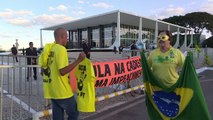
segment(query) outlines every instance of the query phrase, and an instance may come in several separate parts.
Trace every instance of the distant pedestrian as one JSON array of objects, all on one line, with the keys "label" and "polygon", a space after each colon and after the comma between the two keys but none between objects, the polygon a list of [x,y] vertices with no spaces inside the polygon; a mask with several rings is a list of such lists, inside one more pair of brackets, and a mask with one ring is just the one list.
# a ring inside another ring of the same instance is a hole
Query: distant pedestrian
[{"label": "distant pedestrian", "polygon": [[13,61],[15,56],[16,62],[18,62],[17,53],[17,49],[14,44],[13,47],[12,46],[11,51],[13,55]]},{"label": "distant pedestrian", "polygon": [[83,51],[86,55],[87,58],[90,59],[90,47],[87,42],[86,40],[82,40],[82,45]]},{"label": "distant pedestrian", "polygon": [[114,50],[114,54],[118,53],[117,52],[117,49],[115,45],[113,49]]},{"label": "distant pedestrian", "polygon": [[25,54],[25,50],[23,46],[22,53],[24,56]]},{"label": "distant pedestrian", "polygon": [[[27,65],[37,65],[37,57],[36,59],[37,53],[37,48],[33,47],[33,42],[29,42],[29,48],[26,49],[27,63]],[[34,80],[37,80],[37,71],[36,67],[33,67],[33,71],[34,75],[33,78],[34,76]],[[29,80],[29,78],[31,75],[31,67],[28,67],[27,72],[27,80]],[[29,56],[31,57],[28,57]]]},{"label": "distant pedestrian", "polygon": [[134,51],[138,49],[137,48],[135,42],[136,41],[132,41],[132,43],[130,49],[132,50],[131,54],[131,58],[132,57],[137,55],[137,51]]},{"label": "distant pedestrian", "polygon": [[120,55],[123,50],[124,46],[124,45],[123,44],[119,46],[119,53]]}]

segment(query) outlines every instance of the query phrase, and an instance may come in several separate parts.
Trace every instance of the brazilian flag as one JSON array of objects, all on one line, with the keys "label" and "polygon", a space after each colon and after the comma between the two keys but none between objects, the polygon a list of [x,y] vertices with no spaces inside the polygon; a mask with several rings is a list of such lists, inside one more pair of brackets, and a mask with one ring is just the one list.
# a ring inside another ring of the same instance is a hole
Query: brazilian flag
[{"label": "brazilian flag", "polygon": [[141,60],[143,71],[143,80],[145,88],[146,98],[146,104],[149,116],[151,120],[211,120],[211,119],[205,99],[200,85],[198,77],[195,71],[195,69],[192,63],[192,60],[190,56],[187,56],[181,73],[178,80],[173,86],[169,87],[166,86],[157,80],[153,75],[149,66],[148,66],[146,58],[143,52],[141,54]]}]

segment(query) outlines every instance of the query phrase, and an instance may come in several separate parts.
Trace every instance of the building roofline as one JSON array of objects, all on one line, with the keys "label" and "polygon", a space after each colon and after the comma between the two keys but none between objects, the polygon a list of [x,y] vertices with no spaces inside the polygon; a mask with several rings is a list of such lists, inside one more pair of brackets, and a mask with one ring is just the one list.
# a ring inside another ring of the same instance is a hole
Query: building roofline
[{"label": "building roofline", "polygon": [[82,18],[73,20],[68,22],[62,23],[55,25],[42,28],[41,30],[45,30],[51,27],[53,27],[57,26],[71,23],[79,21],[88,19],[101,16],[114,13],[119,12],[119,10],[115,10],[113,11],[108,12],[104,13],[103,13],[96,15],[94,15]]},{"label": "building roofline", "polygon": [[159,20],[151,19],[152,18],[145,17],[141,15],[135,14],[137,13],[122,11],[124,10],[114,10],[109,12],[98,14],[99,15],[94,15],[79,19],[73,20],[68,22],[62,23],[55,25],[42,28],[39,30],[49,30],[53,28],[58,26],[62,26],[68,24],[70,24],[76,22],[82,21],[90,19],[97,17],[99,17],[107,15],[114,14],[120,12],[121,14],[123,14],[121,13],[126,14],[134,16],[139,17],[143,19],[143,18],[148,20],[157,22],[169,25],[180,28],[188,30],[192,30],[192,29],[185,27],[170,23]]}]

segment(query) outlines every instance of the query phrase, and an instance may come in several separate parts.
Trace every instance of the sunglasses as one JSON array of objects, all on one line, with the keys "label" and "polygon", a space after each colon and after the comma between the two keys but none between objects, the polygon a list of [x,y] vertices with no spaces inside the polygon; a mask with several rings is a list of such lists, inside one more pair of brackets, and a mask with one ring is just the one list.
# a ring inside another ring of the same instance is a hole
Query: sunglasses
[{"label": "sunglasses", "polygon": [[162,35],[158,36],[158,41],[161,41],[159,40],[164,41],[165,41],[169,40],[169,36],[167,35]]}]

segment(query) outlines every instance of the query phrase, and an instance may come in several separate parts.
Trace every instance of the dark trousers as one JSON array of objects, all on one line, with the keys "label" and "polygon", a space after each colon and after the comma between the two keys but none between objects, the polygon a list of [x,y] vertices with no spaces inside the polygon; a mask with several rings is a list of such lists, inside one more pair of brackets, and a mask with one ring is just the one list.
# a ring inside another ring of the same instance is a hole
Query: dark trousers
[{"label": "dark trousers", "polygon": [[53,120],[64,120],[64,112],[65,110],[68,116],[68,120],[78,120],[79,113],[77,109],[77,104],[75,99],[73,95],[71,98],[61,99],[51,99],[52,103]]},{"label": "dark trousers", "polygon": [[16,61],[17,63],[18,61],[17,55],[13,55],[13,61],[15,57]]},{"label": "dark trousers", "polygon": [[137,56],[137,51],[132,51],[131,54],[132,58],[134,56]]},{"label": "dark trousers", "polygon": [[[32,67],[28,67],[27,72],[27,77],[31,76],[31,73]],[[34,77],[37,77],[37,68],[35,67],[33,67],[33,73]]]},{"label": "dark trousers", "polygon": [[[31,74],[32,71],[32,67],[28,67],[27,70],[27,76],[28,80],[30,76],[31,77],[32,72]],[[34,79],[37,79],[37,68],[35,67],[33,67],[33,75]]]}]

